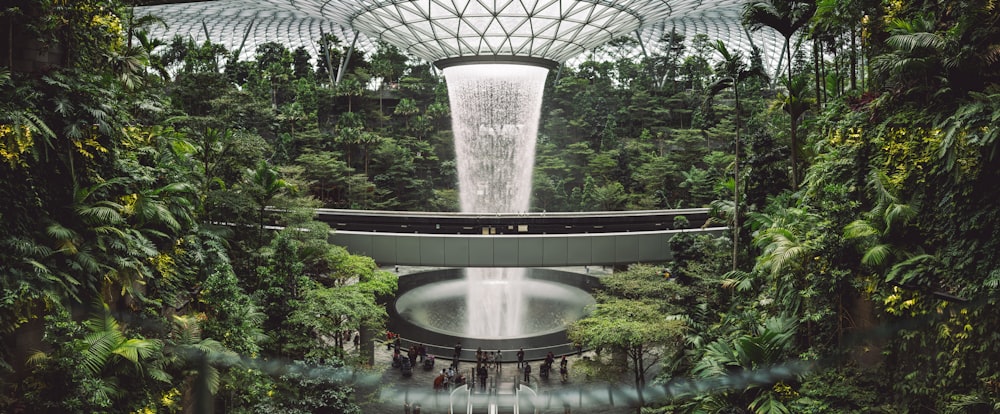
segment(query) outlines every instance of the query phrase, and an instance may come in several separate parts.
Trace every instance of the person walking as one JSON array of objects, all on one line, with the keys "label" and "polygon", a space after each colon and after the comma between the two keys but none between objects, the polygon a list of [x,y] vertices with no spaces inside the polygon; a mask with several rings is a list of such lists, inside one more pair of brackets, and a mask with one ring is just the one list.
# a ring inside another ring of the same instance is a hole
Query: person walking
[{"label": "person walking", "polygon": [[561,358],[560,365],[560,369],[561,381],[565,383],[566,382],[568,381],[568,362],[565,355]]}]

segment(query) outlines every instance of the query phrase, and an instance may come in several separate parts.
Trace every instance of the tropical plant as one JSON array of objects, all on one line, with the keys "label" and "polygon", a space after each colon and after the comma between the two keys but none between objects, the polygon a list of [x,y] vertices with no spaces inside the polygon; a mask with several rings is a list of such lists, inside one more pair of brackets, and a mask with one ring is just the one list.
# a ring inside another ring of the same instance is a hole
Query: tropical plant
[{"label": "tropical plant", "polygon": [[97,300],[95,311],[82,323],[72,322],[66,309],[59,309],[46,317],[48,351],[36,351],[27,360],[32,372],[25,380],[23,389],[25,401],[46,412],[106,412],[117,409],[135,410],[150,403],[156,392],[170,383],[171,377],[162,367],[159,359],[164,345],[161,341],[137,336],[115,318],[107,304]]},{"label": "tropical plant", "polygon": [[[795,34],[809,22],[816,9],[816,1],[786,0],[754,0],[745,4],[743,14],[743,22],[753,31],[768,27],[780,33],[784,39],[784,48],[787,67],[786,71],[787,85],[793,85],[792,56],[792,46],[791,41]],[[799,169],[798,160],[800,145],[795,126],[795,121],[793,120],[790,132],[791,152],[791,180],[793,189],[797,189],[799,182]]]},{"label": "tropical plant", "polygon": [[743,190],[740,186],[740,150],[741,128],[740,83],[752,77],[761,78],[766,78],[766,74],[747,66],[744,61],[741,52],[730,52],[722,41],[718,41],[711,46],[720,54],[722,59],[716,64],[715,71],[719,78],[708,87],[707,99],[710,99],[723,90],[732,87],[735,97],[735,129],[734,152],[735,160],[733,164],[734,174],[733,188],[734,200],[732,217],[733,237],[733,243],[732,270],[736,270],[738,265],[739,238],[740,228],[740,194]]},{"label": "tropical plant", "polygon": [[161,398],[161,402],[167,409],[183,407],[212,407],[213,396],[222,388],[222,375],[220,368],[224,370],[242,364],[241,356],[214,339],[204,337],[198,315],[174,315],[171,321],[170,332],[165,342],[164,355],[164,369],[172,373],[172,377],[177,381],[172,389]]},{"label": "tropical plant", "polygon": [[695,398],[696,405],[725,406],[760,414],[771,413],[787,414],[791,412],[777,391],[785,381],[794,381],[796,376],[790,376],[788,372],[794,372],[797,367],[789,367],[787,358],[794,343],[793,339],[797,325],[793,318],[783,317],[771,317],[752,331],[744,333],[732,340],[721,339],[706,345],[706,351],[701,360],[692,368],[692,373],[700,378],[716,380],[708,387],[716,389],[717,393]]}]

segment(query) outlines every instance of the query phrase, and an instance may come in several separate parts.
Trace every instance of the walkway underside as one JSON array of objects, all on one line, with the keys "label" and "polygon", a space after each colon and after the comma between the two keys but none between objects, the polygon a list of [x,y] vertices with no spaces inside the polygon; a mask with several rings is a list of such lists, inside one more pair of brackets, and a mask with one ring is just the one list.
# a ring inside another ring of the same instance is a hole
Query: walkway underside
[{"label": "walkway underside", "polygon": [[674,259],[668,241],[679,233],[722,234],[727,230],[724,226],[705,229],[694,229],[639,232],[536,235],[447,235],[337,231],[331,233],[330,242],[345,247],[350,253],[372,257],[379,265],[431,266],[436,267],[548,267],[598,265],[624,265],[638,263],[662,263]]}]

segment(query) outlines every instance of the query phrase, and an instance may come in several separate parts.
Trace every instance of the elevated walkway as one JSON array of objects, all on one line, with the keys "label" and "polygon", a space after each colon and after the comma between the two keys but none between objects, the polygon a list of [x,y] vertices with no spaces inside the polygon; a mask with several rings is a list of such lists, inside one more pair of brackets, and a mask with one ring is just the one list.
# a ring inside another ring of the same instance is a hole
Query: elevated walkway
[{"label": "elevated walkway", "polygon": [[448,267],[554,267],[596,265],[624,265],[636,263],[658,263],[673,260],[673,254],[668,243],[671,238],[681,233],[711,234],[720,235],[727,231],[727,227],[713,227],[704,229],[691,229],[603,233],[526,235],[501,235],[398,233],[335,231],[330,236],[331,243],[345,247],[350,253],[372,257],[378,264],[389,265]]}]

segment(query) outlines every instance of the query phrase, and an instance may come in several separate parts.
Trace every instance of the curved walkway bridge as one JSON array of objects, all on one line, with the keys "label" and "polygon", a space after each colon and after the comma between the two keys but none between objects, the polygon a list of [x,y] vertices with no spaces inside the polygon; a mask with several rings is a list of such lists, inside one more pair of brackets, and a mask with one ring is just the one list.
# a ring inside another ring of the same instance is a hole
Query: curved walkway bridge
[{"label": "curved walkway bridge", "polygon": [[351,253],[371,257],[381,265],[394,265],[446,267],[549,267],[595,265],[624,265],[641,262],[650,263],[670,261],[674,257],[667,242],[675,235],[682,233],[723,233],[727,227],[709,227],[708,209],[696,209],[555,213],[499,213],[495,214],[445,213],[317,209],[317,219],[328,223],[333,230],[330,239],[332,243],[343,246]]}]

